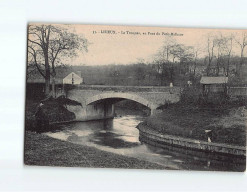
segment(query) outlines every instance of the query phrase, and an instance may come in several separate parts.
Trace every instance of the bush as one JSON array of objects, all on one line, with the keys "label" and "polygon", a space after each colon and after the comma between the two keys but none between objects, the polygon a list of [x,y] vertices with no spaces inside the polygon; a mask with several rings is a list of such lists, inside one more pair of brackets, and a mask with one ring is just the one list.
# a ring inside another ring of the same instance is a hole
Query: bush
[{"label": "bush", "polygon": [[50,123],[59,122],[70,121],[75,119],[75,115],[74,113],[69,111],[65,108],[61,102],[56,99],[52,98],[48,98],[44,100],[41,101],[45,104],[41,108],[37,109],[39,104],[38,102],[34,102],[30,101],[27,102],[26,112],[25,123],[25,130],[29,131],[33,131],[40,132],[49,131],[49,125]]},{"label": "bush", "polygon": [[181,93],[180,94],[180,99],[181,103],[190,104],[195,104],[199,103],[199,102],[201,95],[200,90],[198,88],[194,87],[185,87]]},{"label": "bush", "polygon": [[[217,92],[209,93],[207,96],[203,95],[201,90],[200,87],[185,87],[181,93],[180,94],[180,103],[187,104],[185,105],[191,104],[195,105],[195,106],[211,108],[218,108],[216,109],[222,108],[231,103],[230,97],[223,92]],[[237,101],[239,105],[240,103],[241,102],[246,102],[244,98],[238,98]]]}]

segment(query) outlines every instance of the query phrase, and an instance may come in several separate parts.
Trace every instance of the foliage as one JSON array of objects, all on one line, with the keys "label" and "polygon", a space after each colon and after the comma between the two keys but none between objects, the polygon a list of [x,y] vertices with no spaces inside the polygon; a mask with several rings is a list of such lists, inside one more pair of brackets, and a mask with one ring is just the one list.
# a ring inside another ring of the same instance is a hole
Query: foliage
[{"label": "foliage", "polygon": [[181,91],[180,96],[180,100],[182,104],[193,104],[195,105],[199,103],[201,96],[201,92],[199,88],[193,87],[186,87]]},{"label": "foliage", "polygon": [[[75,57],[77,55],[76,51],[79,50],[83,51],[87,51],[88,43],[87,39],[83,37],[71,32],[67,29],[56,25],[44,25],[32,24],[28,26],[28,67],[27,71],[29,76],[31,71],[37,70],[42,75],[46,82],[46,95],[48,95],[50,91],[50,78],[52,77],[53,84],[55,86],[56,66],[61,65],[64,59],[69,58]],[[53,87],[53,94],[54,92],[54,86]]]},{"label": "foliage", "polygon": [[[192,104],[186,104],[179,102],[181,103],[173,104],[169,105],[163,112],[156,114],[147,118],[144,124],[150,127],[154,130],[164,134],[172,135],[195,139],[200,140],[207,141],[207,136],[204,130],[213,130],[213,142],[244,146],[246,145],[246,125],[244,117],[239,115],[238,118],[242,120],[236,120],[235,111],[240,106],[233,104],[224,107],[224,109],[212,109],[200,107],[196,106]],[[222,120],[229,120],[231,119],[236,121],[233,123],[231,123],[227,126],[224,126],[225,122],[222,123]]]}]

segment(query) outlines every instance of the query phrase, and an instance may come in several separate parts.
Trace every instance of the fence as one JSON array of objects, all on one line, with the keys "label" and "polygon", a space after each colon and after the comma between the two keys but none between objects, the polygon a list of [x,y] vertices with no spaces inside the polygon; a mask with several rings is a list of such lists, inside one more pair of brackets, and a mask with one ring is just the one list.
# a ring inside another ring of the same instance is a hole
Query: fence
[{"label": "fence", "polygon": [[229,87],[228,92],[230,96],[247,96],[247,87]]}]

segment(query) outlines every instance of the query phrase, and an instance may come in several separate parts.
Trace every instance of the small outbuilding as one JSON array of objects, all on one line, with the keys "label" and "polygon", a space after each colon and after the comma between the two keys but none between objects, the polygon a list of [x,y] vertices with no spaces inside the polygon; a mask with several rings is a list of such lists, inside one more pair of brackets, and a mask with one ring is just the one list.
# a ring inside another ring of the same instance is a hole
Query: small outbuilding
[{"label": "small outbuilding", "polygon": [[228,77],[221,76],[215,77],[209,77],[203,76],[200,81],[201,85],[202,85],[202,89],[203,95],[208,95],[210,93],[226,93],[226,95],[228,90],[227,85],[228,81]]},{"label": "small outbuilding", "polygon": [[63,84],[66,84],[79,85],[83,83],[83,78],[81,77],[82,76],[73,72],[72,72],[69,74],[64,78],[63,79]]}]

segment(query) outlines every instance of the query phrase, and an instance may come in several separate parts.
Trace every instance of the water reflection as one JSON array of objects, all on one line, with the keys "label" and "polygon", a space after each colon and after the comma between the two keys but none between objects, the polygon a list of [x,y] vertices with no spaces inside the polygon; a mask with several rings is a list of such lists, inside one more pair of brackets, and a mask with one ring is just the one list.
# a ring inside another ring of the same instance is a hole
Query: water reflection
[{"label": "water reflection", "polygon": [[209,170],[232,171],[243,171],[245,167],[245,159],[230,155],[225,155],[189,150],[168,145],[162,148],[152,146],[139,142],[139,132],[136,127],[140,122],[144,120],[145,117],[128,115],[127,116],[115,118],[114,120],[105,120],[85,122],[77,122],[53,126],[51,132],[45,134],[54,138],[79,144],[95,147],[102,150],[145,160],[159,164],[165,167],[169,167],[175,169],[200,170]]}]

